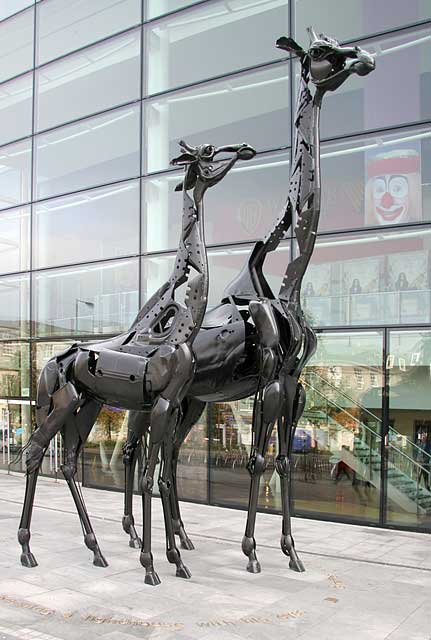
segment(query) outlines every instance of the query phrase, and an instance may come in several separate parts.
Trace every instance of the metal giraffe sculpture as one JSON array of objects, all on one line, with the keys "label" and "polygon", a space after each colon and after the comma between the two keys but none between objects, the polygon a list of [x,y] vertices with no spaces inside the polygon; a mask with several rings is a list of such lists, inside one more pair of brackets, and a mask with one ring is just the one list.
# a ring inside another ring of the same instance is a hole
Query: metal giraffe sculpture
[{"label": "metal giraffe sculpture", "polygon": [[[185,177],[180,187],[183,191],[183,218],[179,247],[171,276],[143,307],[130,330],[114,338],[98,342],[76,343],[50,360],[43,369],[38,383],[36,412],[37,428],[30,442],[26,458],[27,471],[25,497],[18,536],[22,548],[21,563],[28,568],[38,564],[30,549],[30,525],[38,472],[46,449],[57,432],[62,432],[65,445],[65,463],[62,468],[80,517],[86,546],[93,551],[95,566],[106,566],[75,479],[78,456],[104,403],[130,410],[149,409],[151,424],[148,458],[141,485],[145,526],[140,561],[146,570],[145,583],[157,585],[160,581],[154,570],[151,549],[151,502],[155,470],[160,449],[163,460],[159,480],[166,525],[166,552],[168,561],[176,565],[176,575],[185,578],[191,577],[176,546],[172,521],[169,477],[173,436],[180,415],[181,405],[192,379],[195,366],[192,346],[200,328],[206,310],[209,281],[203,222],[203,200],[206,190],[219,182],[240,159],[247,160],[255,156],[255,150],[244,144],[217,148],[211,145],[191,147],[181,142],[183,153],[172,163],[185,168]],[[187,284],[183,304],[177,300],[179,286]]]},{"label": "metal giraffe sculpture", "polygon": [[[326,92],[336,90],[351,74],[366,75],[375,68],[373,56],[358,47],[340,47],[337,41],[322,35],[318,36],[310,29],[310,47],[306,52],[290,38],[279,38],[277,46],[297,56],[301,64],[301,75],[295,119],[296,137],[287,204],[283,214],[263,241],[257,242],[242,272],[227,288],[221,304],[206,314],[193,348],[197,362],[196,372],[183,403],[182,419],[177,426],[172,457],[171,479],[174,489],[171,493],[174,531],[180,536],[182,548],[192,549],[193,545],[186,533],[180,513],[176,488],[176,466],[181,444],[209,401],[232,401],[255,394],[253,418],[253,441],[248,467],[251,477],[247,524],[241,548],[249,560],[247,568],[250,572],[259,572],[254,534],[260,480],[266,467],[265,457],[269,438],[276,422],[278,426],[279,453],[275,466],[281,480],[283,518],[281,544],[282,551],[290,557],[290,568],[302,572],[303,566],[296,553],[291,532],[289,499],[290,479],[289,459],[291,455],[294,431],[305,405],[305,392],[298,378],[315,349],[315,337],[304,316],[300,301],[301,283],[313,251],[320,212],[319,119],[322,99]],[[129,545],[136,546],[139,542],[133,523],[131,505],[133,472],[140,440],[148,429],[148,416],[133,411],[129,418],[129,430],[125,450],[126,479],[124,528],[130,536]],[[294,211],[297,218],[295,230],[300,255],[288,265],[279,294],[274,295],[263,274],[264,261],[268,253],[275,250],[291,226]],[[313,96],[310,90],[310,79],[315,88]]]}]

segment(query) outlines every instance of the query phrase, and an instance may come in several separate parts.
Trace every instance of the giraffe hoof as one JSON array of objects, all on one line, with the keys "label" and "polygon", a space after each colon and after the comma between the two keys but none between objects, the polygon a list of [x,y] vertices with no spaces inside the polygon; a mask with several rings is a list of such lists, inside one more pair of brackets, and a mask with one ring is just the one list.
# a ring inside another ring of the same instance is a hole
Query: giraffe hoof
[{"label": "giraffe hoof", "polygon": [[129,539],[129,547],[137,549],[140,549],[142,546],[142,542],[140,538],[139,537],[137,538]]},{"label": "giraffe hoof", "polygon": [[177,567],[176,573],[176,577],[187,579],[191,578],[191,573],[187,567],[182,564]]},{"label": "giraffe hoof", "polygon": [[144,581],[146,585],[147,584],[151,586],[155,586],[160,585],[161,581],[159,577],[155,571],[150,571],[146,573]]},{"label": "giraffe hoof", "polygon": [[256,560],[250,560],[247,566],[247,571],[254,574],[257,574],[261,572],[261,567],[260,563]]},{"label": "giraffe hoof", "polygon": [[109,566],[107,561],[101,553],[95,555],[93,561],[93,565],[104,568]]},{"label": "giraffe hoof", "polygon": [[38,564],[33,553],[29,552],[23,552],[21,555],[21,563],[24,567],[29,568],[33,568],[37,566],[38,566]]},{"label": "giraffe hoof", "polygon": [[194,545],[190,539],[191,538],[186,537],[181,539],[180,545],[182,549],[188,550],[190,551],[195,549]]}]

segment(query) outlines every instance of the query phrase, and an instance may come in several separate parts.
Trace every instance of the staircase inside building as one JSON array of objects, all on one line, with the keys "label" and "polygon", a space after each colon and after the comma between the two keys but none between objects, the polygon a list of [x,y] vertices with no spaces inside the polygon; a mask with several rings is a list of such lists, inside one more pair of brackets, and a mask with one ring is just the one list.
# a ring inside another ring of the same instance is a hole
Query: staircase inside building
[{"label": "staircase inside building", "polygon": [[[319,448],[330,452],[333,466],[341,462],[354,472],[357,478],[370,483],[379,490],[381,485],[382,445],[382,428],[381,419],[310,367],[302,377],[307,393],[307,405],[299,426],[306,430],[313,428],[313,437]],[[429,483],[431,456],[423,451],[403,434],[390,426],[387,441],[387,496],[404,511],[421,515],[431,513],[431,492],[424,486]]]}]

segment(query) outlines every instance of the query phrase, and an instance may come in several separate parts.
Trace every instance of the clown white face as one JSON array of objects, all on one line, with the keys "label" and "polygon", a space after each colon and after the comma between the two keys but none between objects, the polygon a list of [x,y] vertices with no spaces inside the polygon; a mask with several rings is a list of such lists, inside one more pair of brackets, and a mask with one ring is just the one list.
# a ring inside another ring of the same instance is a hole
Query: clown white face
[{"label": "clown white face", "polygon": [[365,191],[365,224],[370,225],[393,225],[422,219],[421,157],[417,149],[396,149],[383,152],[368,159],[367,164],[367,171],[368,179]]},{"label": "clown white face", "polygon": [[375,216],[379,224],[384,225],[391,223],[400,223],[409,219],[409,183],[407,175],[384,175],[374,177],[372,187],[374,210]]}]

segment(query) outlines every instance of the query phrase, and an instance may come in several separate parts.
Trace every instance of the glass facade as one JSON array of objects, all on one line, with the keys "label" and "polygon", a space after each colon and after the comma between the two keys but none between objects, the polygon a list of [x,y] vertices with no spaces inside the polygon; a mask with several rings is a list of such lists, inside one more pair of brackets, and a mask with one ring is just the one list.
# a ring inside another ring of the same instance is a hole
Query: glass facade
[{"label": "glass facade", "polygon": [[[431,362],[431,36],[430,0],[392,0],[389,12],[385,0],[345,0],[342,12],[336,0],[253,0],[3,0],[0,4],[0,392],[0,467],[22,470],[23,463],[14,459],[31,434],[37,377],[44,362],[75,340],[113,335],[127,328],[141,305],[170,274],[179,233],[181,196],[173,191],[181,174],[169,166],[181,138],[192,144],[248,142],[259,151],[253,162],[236,166],[220,187],[208,192],[206,224],[211,280],[209,304],[217,304],[227,283],[239,272],[253,245],[271,226],[285,202],[288,186],[298,65],[273,46],[277,36],[290,34],[303,44],[308,24],[376,53],[377,71],[367,78],[355,77],[326,99],[322,113],[322,210],[316,248],[303,284],[303,306],[318,334],[318,349],[303,376],[308,401],[295,437],[293,456],[295,514],[431,532],[431,407],[429,397]],[[246,467],[251,441],[252,398],[208,405],[182,449],[177,468],[181,498],[243,508],[247,505],[249,479]],[[105,406],[87,442],[80,471],[84,484],[119,489],[123,486],[122,448],[127,428],[127,413]],[[276,439],[272,435],[259,502],[261,509],[280,510],[280,489],[275,471]],[[265,274],[276,291],[290,259],[297,254],[294,238],[290,236],[268,260]],[[57,475],[63,457],[60,437],[47,450],[42,473]]]}]

